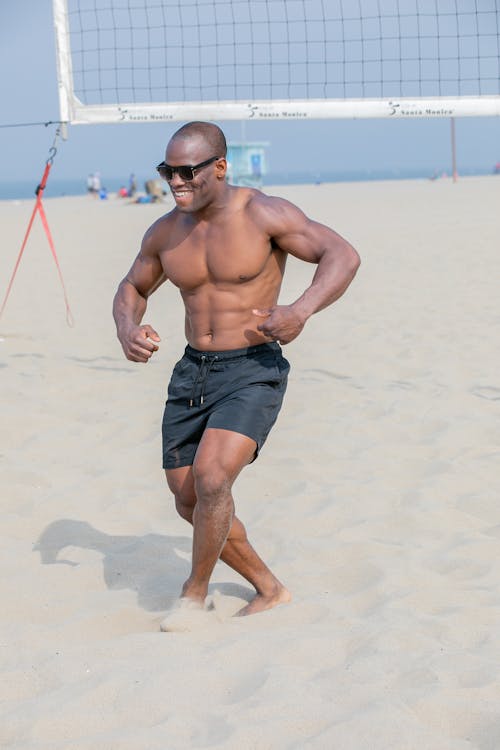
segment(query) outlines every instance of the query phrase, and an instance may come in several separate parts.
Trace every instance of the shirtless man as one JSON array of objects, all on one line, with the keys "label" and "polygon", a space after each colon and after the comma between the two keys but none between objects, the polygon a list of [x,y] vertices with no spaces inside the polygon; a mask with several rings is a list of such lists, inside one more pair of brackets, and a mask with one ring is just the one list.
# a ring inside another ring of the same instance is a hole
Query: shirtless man
[{"label": "shirtless man", "polygon": [[[222,131],[214,124],[193,121],[178,129],[168,144],[164,161],[156,169],[168,181],[176,206],[147,229],[139,254],[117,290],[113,308],[118,337],[128,360],[146,363],[157,350],[161,338],[151,325],[142,323],[149,295],[168,279],[179,289],[185,308],[185,331],[188,347],[172,373],[163,420],[163,467],[179,514],[193,525],[192,570],[182,589],[180,606],[203,608],[210,578],[219,557],[253,585],[257,595],[238,614],[254,614],[290,600],[290,593],[262,561],[248,541],[244,526],[235,515],[231,488],[240,471],[256,457],[278,415],[286,387],[289,365],[282,355],[280,344],[287,344],[298,336],[310,316],[339,299],[353,279],[360,261],[356,250],[334,231],[306,217],[300,209],[282,198],[270,197],[254,189],[231,186],[226,181],[226,143]],[[287,254],[318,265],[311,286],[291,305],[277,305]]]}]

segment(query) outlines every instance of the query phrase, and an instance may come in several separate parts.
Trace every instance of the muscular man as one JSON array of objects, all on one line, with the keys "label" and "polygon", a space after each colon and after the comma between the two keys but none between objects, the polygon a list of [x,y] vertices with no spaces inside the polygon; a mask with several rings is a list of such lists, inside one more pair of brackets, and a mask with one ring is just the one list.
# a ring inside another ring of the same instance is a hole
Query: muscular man
[{"label": "muscular man", "polygon": [[[298,337],[309,317],[337,300],[351,283],[360,262],[352,246],[331,229],[307,218],[300,209],[283,199],[267,196],[258,190],[232,186],[226,182],[226,143],[223,133],[214,123],[191,122],[178,129],[168,144],[164,161],[156,169],[168,181],[176,206],[146,231],[138,256],[117,290],[113,309],[118,336],[127,359],[145,364],[158,349],[160,335],[148,324],[142,324],[149,295],[168,279],[178,288],[185,305],[186,351],[173,370],[163,420],[163,465],[179,514],[193,525],[192,570],[182,589],[180,605],[203,608],[212,571],[219,557],[255,587],[256,597],[237,614],[252,614],[289,601],[290,593],[268,568],[249,543],[244,526],[235,515],[231,487],[244,466],[255,459],[277,417],[285,391],[289,366],[279,347]],[[278,297],[288,254],[318,265],[312,283],[292,305],[278,305]]]}]

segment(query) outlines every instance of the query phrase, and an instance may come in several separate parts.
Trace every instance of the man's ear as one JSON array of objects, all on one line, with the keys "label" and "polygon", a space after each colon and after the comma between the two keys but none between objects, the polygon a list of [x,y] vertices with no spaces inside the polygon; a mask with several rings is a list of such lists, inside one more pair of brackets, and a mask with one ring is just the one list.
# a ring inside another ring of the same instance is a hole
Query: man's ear
[{"label": "man's ear", "polygon": [[217,172],[216,175],[218,179],[224,179],[226,175],[227,169],[227,161],[225,157],[220,158],[222,159],[217,160],[216,164],[216,168]]}]

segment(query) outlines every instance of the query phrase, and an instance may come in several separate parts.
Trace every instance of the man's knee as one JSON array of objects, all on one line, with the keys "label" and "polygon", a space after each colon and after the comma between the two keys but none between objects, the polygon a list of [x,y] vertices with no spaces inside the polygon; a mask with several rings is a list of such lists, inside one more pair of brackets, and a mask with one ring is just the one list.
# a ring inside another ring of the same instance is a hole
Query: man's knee
[{"label": "man's knee", "polygon": [[232,503],[231,492],[232,480],[222,467],[215,463],[195,464],[193,468],[194,485],[198,501],[207,504],[220,504],[225,502]]}]

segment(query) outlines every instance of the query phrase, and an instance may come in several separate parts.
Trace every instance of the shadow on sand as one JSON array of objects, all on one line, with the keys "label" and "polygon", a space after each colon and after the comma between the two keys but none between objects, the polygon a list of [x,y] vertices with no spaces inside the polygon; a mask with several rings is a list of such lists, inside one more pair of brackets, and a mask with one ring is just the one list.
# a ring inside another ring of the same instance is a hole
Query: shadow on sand
[{"label": "shadow on sand", "polygon": [[[102,554],[103,574],[106,585],[110,590],[129,589],[136,592],[138,605],[148,611],[161,611],[171,606],[178,597],[182,584],[190,573],[191,538],[186,536],[165,536],[157,534],[134,536],[109,535],[94,528],[84,520],[60,519],[48,525],[34,546],[34,550],[39,552],[42,564],[59,564],[77,567],[81,563],[71,560],[71,548],[89,549]],[[210,585],[209,594],[216,588],[221,594],[239,597],[249,602],[255,593],[248,587],[229,582]],[[60,556],[64,549],[66,556]]]}]

